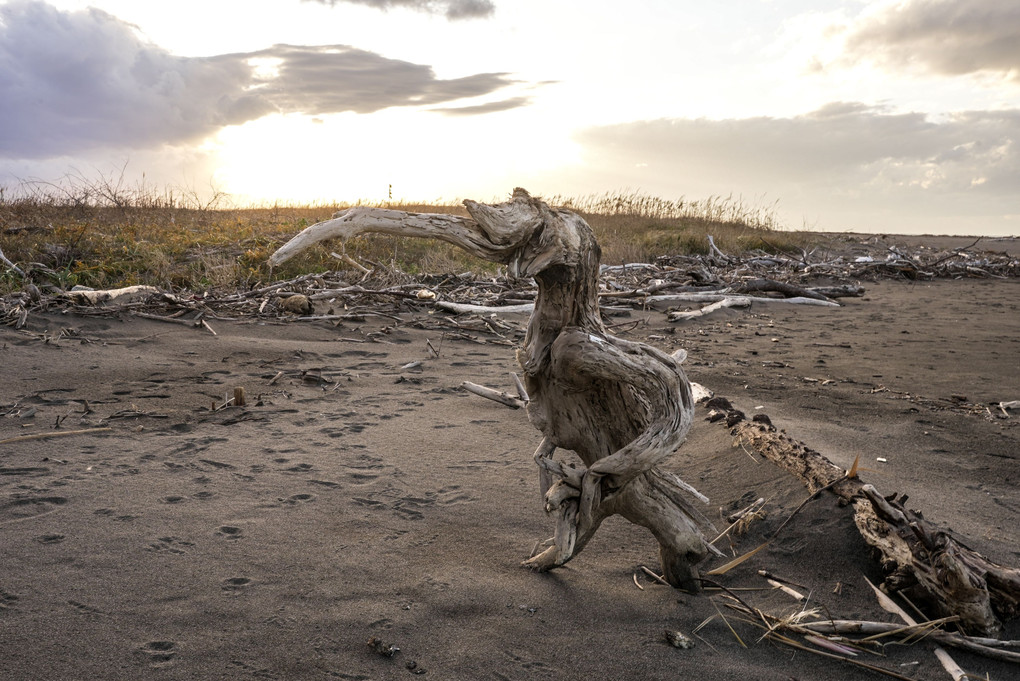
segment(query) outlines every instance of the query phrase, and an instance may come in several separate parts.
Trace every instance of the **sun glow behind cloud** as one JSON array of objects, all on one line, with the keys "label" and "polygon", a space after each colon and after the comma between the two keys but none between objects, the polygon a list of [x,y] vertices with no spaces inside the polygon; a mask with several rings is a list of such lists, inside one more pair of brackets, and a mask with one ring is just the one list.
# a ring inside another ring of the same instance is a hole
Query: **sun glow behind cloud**
[{"label": "sun glow behind cloud", "polygon": [[[502,198],[515,187],[580,158],[580,150],[567,134],[538,125],[529,111],[514,111],[495,114],[506,118],[508,134],[493,138],[489,122],[474,117],[456,118],[437,113],[426,116],[415,110],[390,109],[367,116],[351,113],[312,117],[295,114],[269,116],[221,131],[209,146],[220,160],[215,183],[242,201],[327,202],[356,200],[387,201],[392,184],[393,199],[454,201],[460,198]],[[458,187],[456,196],[450,193],[449,187]],[[528,131],[518,135],[510,131]]]}]

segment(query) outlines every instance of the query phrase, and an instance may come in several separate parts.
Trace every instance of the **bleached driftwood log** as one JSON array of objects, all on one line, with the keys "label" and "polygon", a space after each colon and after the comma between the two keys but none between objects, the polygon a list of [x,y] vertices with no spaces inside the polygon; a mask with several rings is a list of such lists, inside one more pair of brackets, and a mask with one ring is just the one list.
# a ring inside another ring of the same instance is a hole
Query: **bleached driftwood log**
[{"label": "bleached driftwood log", "polygon": [[744,296],[728,296],[697,310],[685,312],[677,311],[668,314],[667,319],[672,322],[683,321],[704,316],[725,308],[734,307],[749,307],[754,303],[780,303],[835,307],[839,306],[837,302],[812,298],[801,297],[781,298],[771,298]]},{"label": "bleached driftwood log", "polygon": [[[523,564],[537,570],[547,570],[563,565],[583,549],[604,520],[615,513],[649,529],[659,543],[662,569],[669,583],[692,590],[699,589],[697,564],[712,550],[701,530],[712,526],[688,500],[689,486],[656,467],[684,441],[692,423],[694,404],[690,386],[679,360],[654,348],[610,336],[598,311],[599,247],[588,223],[572,212],[555,209],[518,188],[509,202],[492,206],[465,200],[470,217],[408,213],[378,208],[354,208],[304,230],[270,257],[270,264],[278,264],[315,243],[331,238],[347,238],[367,232],[434,238],[452,243],[479,257],[507,265],[513,277],[534,277],[539,288],[523,347],[518,354],[527,393],[529,419],[545,435],[535,454],[546,509],[558,517],[554,538]],[[553,457],[557,449],[572,450],[581,460],[580,465],[566,465]]]},{"label": "bleached driftwood log", "polygon": [[1002,631],[1001,621],[1020,616],[1020,569],[998,565],[964,545],[948,531],[938,528],[915,512],[906,510],[896,497],[884,497],[871,486],[851,477],[825,457],[765,423],[743,421],[736,426],[735,433],[739,442],[804,480],[812,492],[832,484],[832,491],[853,505],[855,522],[863,538],[877,553],[887,575],[884,585],[888,591],[908,593],[913,603],[922,604],[941,616],[958,616],[961,628],[969,635],[998,636]]},{"label": "bleached driftwood log", "polygon": [[127,302],[141,299],[161,293],[156,287],[144,285],[135,285],[122,288],[104,290],[80,289],[74,289],[66,293],[67,297],[80,304],[86,304],[97,305],[110,302]]}]

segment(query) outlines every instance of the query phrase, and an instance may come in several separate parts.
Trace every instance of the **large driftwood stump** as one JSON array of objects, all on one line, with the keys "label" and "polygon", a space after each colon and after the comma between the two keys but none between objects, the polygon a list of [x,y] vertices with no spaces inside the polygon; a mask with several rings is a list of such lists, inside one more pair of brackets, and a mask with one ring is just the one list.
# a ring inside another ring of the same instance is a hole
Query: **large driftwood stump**
[{"label": "large driftwood stump", "polygon": [[[712,550],[699,528],[712,526],[687,500],[693,488],[655,466],[679,448],[691,427],[694,408],[691,387],[681,367],[682,357],[670,356],[650,346],[615,338],[607,332],[599,314],[597,297],[600,249],[588,224],[574,212],[552,208],[518,188],[510,201],[496,206],[464,201],[470,217],[414,213],[374,208],[354,208],[305,229],[271,256],[270,264],[278,264],[315,243],[331,238],[346,238],[366,232],[433,238],[452,243],[479,257],[507,265],[512,276],[536,278],[538,293],[523,347],[517,354],[531,399],[527,407],[530,421],[545,435],[535,454],[546,510],[557,515],[555,536],[524,565],[542,571],[563,565],[583,549],[605,519],[616,513],[650,530],[659,543],[663,576],[673,585],[692,590],[699,589],[698,563]],[[582,463],[567,465],[553,457],[557,449],[574,451]]]}]

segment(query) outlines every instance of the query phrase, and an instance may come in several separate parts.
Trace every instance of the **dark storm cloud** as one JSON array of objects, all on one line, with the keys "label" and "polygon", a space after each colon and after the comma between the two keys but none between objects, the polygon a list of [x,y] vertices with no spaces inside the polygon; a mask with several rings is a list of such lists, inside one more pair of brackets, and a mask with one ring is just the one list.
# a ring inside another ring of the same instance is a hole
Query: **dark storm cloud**
[{"label": "dark storm cloud", "polygon": [[628,181],[637,186],[652,187],[659,178],[669,178],[677,185],[713,186],[713,191],[764,191],[777,196],[806,195],[890,201],[901,199],[969,197],[986,202],[989,209],[1013,213],[1020,211],[1015,189],[1020,185],[1020,110],[964,112],[936,119],[917,113],[894,113],[853,103],[834,103],[805,115],[788,118],[761,117],[729,120],[685,119],[654,120],[588,129],[579,141],[589,149],[593,162],[632,171]]},{"label": "dark storm cloud", "polygon": [[179,57],[143,39],[134,27],[98,9],[66,13],[38,1],[16,1],[0,7],[0,157],[43,158],[101,148],[143,148],[198,140],[230,124],[239,124],[275,112],[319,115],[343,112],[368,113],[389,107],[441,104],[464,98],[490,94],[512,83],[505,74],[477,74],[450,80],[437,79],[431,67],[392,59],[348,46],[276,46],[256,52],[200,58]]},{"label": "dark storm cloud", "polygon": [[359,4],[385,10],[395,7],[404,7],[435,14],[443,14],[450,20],[488,17],[493,15],[495,8],[494,4],[489,0],[310,0],[332,6],[342,3]]},{"label": "dark storm cloud", "polygon": [[876,13],[864,15],[851,27],[846,41],[847,56],[856,60],[868,60],[890,68],[918,67],[931,72],[946,75],[957,75],[981,72],[997,72],[1020,81],[1020,4],[1014,0],[909,0],[881,7]]}]

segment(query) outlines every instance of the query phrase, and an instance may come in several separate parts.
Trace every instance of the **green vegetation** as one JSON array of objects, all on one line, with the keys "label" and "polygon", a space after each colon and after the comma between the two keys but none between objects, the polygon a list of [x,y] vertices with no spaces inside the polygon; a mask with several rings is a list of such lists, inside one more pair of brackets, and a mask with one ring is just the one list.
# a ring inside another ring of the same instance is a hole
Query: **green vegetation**
[{"label": "green vegetation", "polygon": [[[0,189],[0,247],[6,257],[31,274],[34,281],[64,289],[79,285],[105,289],[141,283],[189,291],[245,289],[307,273],[350,268],[329,254],[343,248],[339,243],[322,244],[271,272],[266,262],[269,255],[298,231],[349,206],[343,204],[298,206],[280,205],[240,208],[221,208],[222,198],[200,204],[195,193],[145,188],[126,189],[107,178],[90,183],[78,178],[67,185],[25,185],[13,193]],[[573,209],[588,220],[603,247],[603,262],[610,264],[651,260],[660,255],[707,253],[709,233],[724,252],[737,254],[752,250],[796,252],[809,236],[781,230],[776,223],[774,207],[750,208],[733,198],[672,202],[637,194],[606,195],[577,199],[551,197],[548,203]],[[412,274],[494,270],[493,265],[473,258],[453,247],[427,240],[376,236],[351,240],[344,250],[357,261],[383,263]],[[467,214],[461,205],[377,204],[405,211]],[[21,289],[22,281],[18,275],[0,263],[0,293]]]}]

